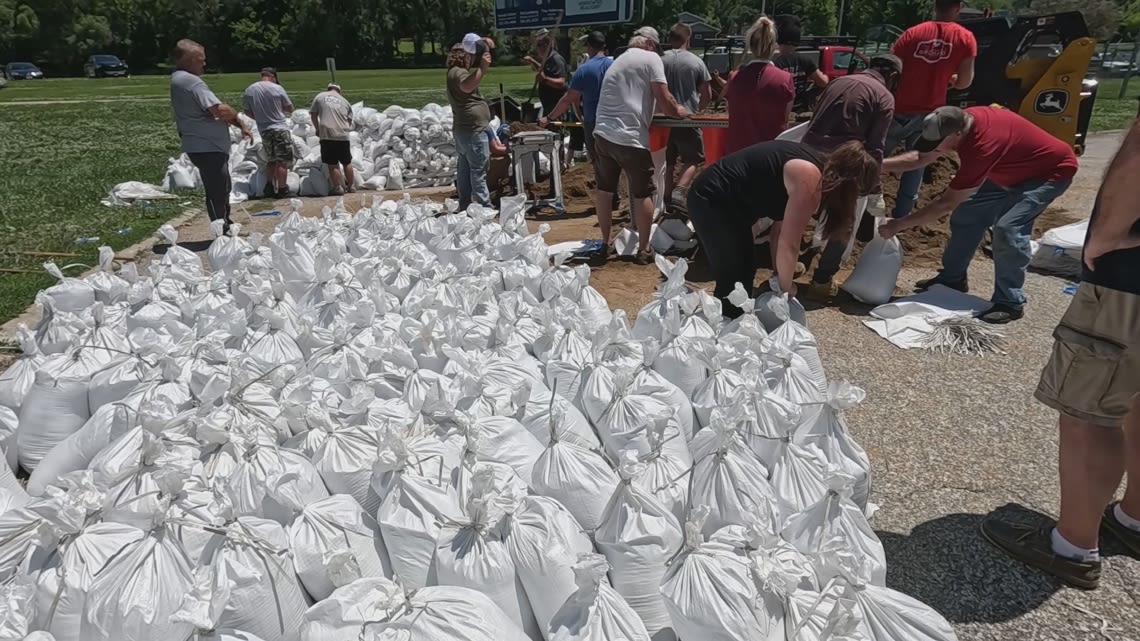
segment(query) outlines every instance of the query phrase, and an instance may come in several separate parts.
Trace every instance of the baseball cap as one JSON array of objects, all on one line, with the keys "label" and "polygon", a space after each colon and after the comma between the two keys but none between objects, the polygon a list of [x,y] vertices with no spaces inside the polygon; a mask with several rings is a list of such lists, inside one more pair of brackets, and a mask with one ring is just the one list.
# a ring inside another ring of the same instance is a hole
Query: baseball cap
[{"label": "baseball cap", "polygon": [[333,82],[329,82],[326,88],[328,90],[335,90],[339,92],[341,91],[341,86],[338,84]]},{"label": "baseball cap", "polygon": [[263,67],[259,73],[263,76],[269,76],[277,80],[277,70],[273,67]]},{"label": "baseball cap", "polygon": [[474,33],[467,33],[462,40],[462,47],[465,52],[469,54],[476,54],[478,42],[481,40],[481,37]]},{"label": "baseball cap", "polygon": [[898,56],[891,54],[877,54],[872,57],[870,61],[870,68],[876,69],[891,70],[901,73],[903,69],[903,61]]},{"label": "baseball cap", "polygon": [[648,26],[642,26],[634,32],[634,35],[644,37],[650,40],[655,44],[660,45],[660,40],[658,32],[655,28]]},{"label": "baseball cap", "polygon": [[584,41],[589,46],[595,48],[604,48],[606,45],[606,39],[604,34],[599,31],[593,31],[581,37],[580,40]]},{"label": "baseball cap", "polygon": [[966,127],[967,121],[965,112],[960,108],[952,106],[944,106],[936,109],[924,117],[920,137],[915,144],[915,149],[921,153],[926,153],[934,150],[945,138],[963,131]]}]

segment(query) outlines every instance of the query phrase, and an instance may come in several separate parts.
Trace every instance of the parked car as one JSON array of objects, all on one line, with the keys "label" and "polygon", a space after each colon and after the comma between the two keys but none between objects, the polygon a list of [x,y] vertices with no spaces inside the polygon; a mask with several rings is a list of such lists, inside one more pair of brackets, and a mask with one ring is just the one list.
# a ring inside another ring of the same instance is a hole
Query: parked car
[{"label": "parked car", "polygon": [[34,64],[26,62],[11,62],[6,65],[4,69],[4,74],[7,79],[12,80],[35,79],[42,79],[44,76],[43,72]]},{"label": "parked car", "polygon": [[117,56],[106,54],[98,54],[90,56],[84,66],[84,72],[86,76],[90,78],[113,77],[129,77],[130,74],[128,65]]}]

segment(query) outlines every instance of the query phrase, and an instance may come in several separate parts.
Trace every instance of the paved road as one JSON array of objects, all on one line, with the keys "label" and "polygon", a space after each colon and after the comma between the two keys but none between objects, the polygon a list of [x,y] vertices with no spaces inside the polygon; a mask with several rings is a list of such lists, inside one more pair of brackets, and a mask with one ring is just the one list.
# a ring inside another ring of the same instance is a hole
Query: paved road
[{"label": "paved road", "polygon": [[[1092,594],[1069,589],[998,554],[976,534],[982,516],[1011,502],[1024,507],[1007,510],[1031,521],[1030,509],[1054,515],[1059,501],[1056,480],[1056,414],[1033,400],[1032,393],[1051,346],[1051,332],[1069,302],[1061,279],[1031,274],[1026,285],[1030,301],[1026,318],[1007,327],[1008,355],[953,358],[897,349],[862,326],[859,307],[810,311],[808,317],[830,377],[850,380],[868,391],[866,403],[848,416],[852,432],[871,455],[874,471],[872,500],[882,507],[874,522],[888,554],[888,585],[929,603],[950,619],[962,641],[1140,641],[1140,562],[1123,555],[1120,547],[1106,543],[1106,571],[1101,588]],[[1076,185],[1085,185],[1069,194],[1063,205],[1077,211],[1089,211],[1103,169],[1118,145],[1119,133],[1091,139]],[[992,292],[992,263],[980,258],[972,265],[971,287],[984,298]],[[904,270],[900,284],[931,275],[923,271]]]}]

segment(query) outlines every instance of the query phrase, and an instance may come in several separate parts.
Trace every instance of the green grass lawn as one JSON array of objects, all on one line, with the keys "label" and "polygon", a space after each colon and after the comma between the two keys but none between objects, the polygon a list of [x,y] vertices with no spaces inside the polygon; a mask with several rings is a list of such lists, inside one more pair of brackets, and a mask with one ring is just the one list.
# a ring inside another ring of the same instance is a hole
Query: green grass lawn
[{"label": "green grass lawn", "polygon": [[[178,153],[178,144],[168,105],[168,79],[164,76],[141,76],[128,79],[55,79],[13,82],[0,91],[0,238],[0,268],[37,271],[45,258],[26,253],[39,251],[74,252],[79,256],[58,258],[56,262],[94,264],[97,245],[78,245],[73,241],[80,236],[95,236],[118,250],[146,237],[180,210],[177,204],[154,210],[103,207],[99,201],[114,184],[129,180],[160,182],[168,159]],[[444,103],[443,70],[416,70],[342,71],[336,75],[349,99],[382,108],[394,104],[418,108],[429,102]],[[1121,80],[1108,80],[1101,83],[1093,120],[1093,130],[1125,128],[1136,113],[1140,78],[1129,84],[1127,98],[1117,99]],[[35,292],[52,283],[45,274],[0,272],[0,322],[16,315],[32,302]],[[497,94],[500,82],[508,93],[525,99],[534,79],[526,67],[492,68],[483,85],[485,95]],[[329,82],[326,72],[283,72],[280,80],[299,106],[304,106]],[[244,88],[256,79],[256,74],[217,74],[205,78],[222,99],[236,105]],[[182,201],[201,207],[200,198],[191,196]],[[29,104],[36,101],[75,101],[64,104]],[[131,232],[115,234],[127,226]]]}]

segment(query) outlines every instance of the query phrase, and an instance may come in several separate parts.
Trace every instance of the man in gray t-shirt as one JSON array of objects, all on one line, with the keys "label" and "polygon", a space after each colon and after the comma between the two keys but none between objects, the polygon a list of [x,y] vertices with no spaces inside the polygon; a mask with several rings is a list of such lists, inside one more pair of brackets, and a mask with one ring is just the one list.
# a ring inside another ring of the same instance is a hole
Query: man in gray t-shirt
[{"label": "man in gray t-shirt", "polygon": [[243,103],[245,114],[256,121],[268,163],[267,170],[269,178],[266,182],[265,193],[267,197],[286,197],[288,193],[287,180],[289,167],[294,159],[292,135],[290,130],[288,116],[293,110],[293,105],[286,91],[278,84],[276,70],[270,67],[262,68],[260,80],[250,85],[243,94]]},{"label": "man in gray t-shirt", "polygon": [[[315,97],[310,109],[310,117],[320,139],[320,150],[322,162],[328,166],[330,180],[333,196],[354,191],[354,183],[355,177],[352,162],[352,151],[350,141],[350,134],[353,130],[353,112],[351,104],[341,94],[341,87],[334,83],[329,83],[326,90]],[[341,166],[344,172],[342,176]]]},{"label": "man in gray t-shirt", "polygon": [[176,68],[171,77],[170,95],[172,109],[181,144],[181,148],[198,170],[206,194],[206,209],[210,220],[223,219],[229,227],[231,181],[229,172],[230,126],[241,129],[242,136],[252,141],[252,133],[240,120],[235,109],[219,100],[202,79],[206,60],[204,47],[195,41],[184,39],[177,42],[171,55]]},{"label": "man in gray t-shirt", "polygon": [[[704,61],[690,51],[691,27],[679,22],[671,28],[669,35],[670,43],[673,48],[664,54],[663,61],[668,88],[677,103],[683,106],[691,113],[697,113],[704,110],[710,101],[712,94],[710,82],[711,76]],[[700,130],[695,128],[673,128],[670,132],[670,138],[667,151],[667,166],[665,184],[667,198],[672,198],[678,158],[681,163],[680,174],[675,183],[677,187],[686,187],[695,177],[697,166],[704,162],[703,141]]]}]

